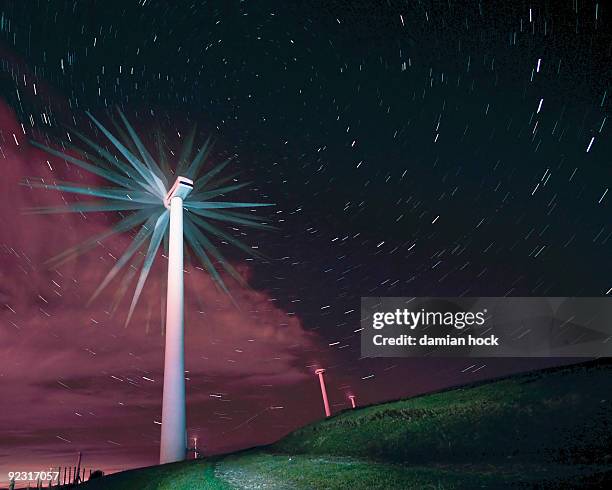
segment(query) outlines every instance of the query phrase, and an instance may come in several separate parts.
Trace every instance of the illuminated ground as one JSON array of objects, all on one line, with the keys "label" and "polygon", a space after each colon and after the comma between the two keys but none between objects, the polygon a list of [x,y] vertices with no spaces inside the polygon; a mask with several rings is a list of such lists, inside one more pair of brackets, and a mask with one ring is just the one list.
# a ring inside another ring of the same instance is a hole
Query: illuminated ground
[{"label": "illuminated ground", "polygon": [[120,473],[80,487],[84,489],[227,489],[306,489],[433,488],[437,489],[478,488],[601,488],[612,479],[612,403],[612,363],[599,361],[570,367],[543,371],[405,400],[345,412],[328,420],[300,429],[274,445],[212,459],[193,461]]}]

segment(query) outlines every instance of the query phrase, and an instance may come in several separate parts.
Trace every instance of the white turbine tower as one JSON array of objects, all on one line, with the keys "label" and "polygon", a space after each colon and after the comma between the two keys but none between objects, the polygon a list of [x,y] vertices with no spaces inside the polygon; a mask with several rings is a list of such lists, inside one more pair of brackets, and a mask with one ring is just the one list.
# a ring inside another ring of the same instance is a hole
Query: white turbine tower
[{"label": "white turbine tower", "polygon": [[183,202],[193,189],[193,181],[184,177],[179,176],[165,198],[164,205],[170,210],[166,316],[164,372],[160,456],[160,464],[185,460],[187,448],[186,425],[186,409],[184,363],[184,294],[183,271]]},{"label": "white turbine tower", "polygon": [[[212,235],[226,244],[231,244],[254,257],[262,257],[254,250],[217,226],[218,222],[258,229],[273,229],[263,218],[237,211],[243,208],[255,208],[272,204],[213,200],[249,185],[235,182],[235,175],[223,178],[219,175],[232,159],[228,159],[198,176],[210,152],[210,139],[192,156],[195,127],[185,139],[176,168],[171,169],[167,159],[167,152],[161,132],[157,134],[158,160],[154,159],[123,114],[118,111],[128,133],[114,122],[120,136],[116,137],[91,115],[87,114],[96,127],[113,144],[110,150],[73,129],[72,134],[90,147],[88,153],[68,142],[62,144],[72,152],[62,152],[33,141],[32,145],[113,183],[115,187],[98,187],[69,182],[51,184],[43,179],[25,179],[22,185],[100,198],[105,201],[88,202],[74,201],[65,205],[29,209],[32,213],[95,212],[121,212],[121,217],[113,227],[54,257],[50,262],[55,267],[97,246],[101,241],[140,226],[131,243],[109,272],[92,296],[92,300],[126,267],[131,267],[118,289],[120,297],[128,286],[137,268],[142,267],[126,320],[126,326],[131,318],[162,241],[168,250],[166,326],[160,464],[186,459],[187,448],[186,429],[184,351],[184,311],[183,256],[185,239],[191,250],[221,289],[230,294],[212,259],[237,281],[244,284],[243,278],[223,256],[207,235]],[[169,191],[167,186],[174,181]]]}]

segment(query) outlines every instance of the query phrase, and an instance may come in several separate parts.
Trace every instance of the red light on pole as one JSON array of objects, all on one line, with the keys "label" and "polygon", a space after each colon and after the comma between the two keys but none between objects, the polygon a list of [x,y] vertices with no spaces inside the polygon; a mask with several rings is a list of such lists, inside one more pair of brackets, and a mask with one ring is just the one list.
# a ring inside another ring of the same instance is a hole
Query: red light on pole
[{"label": "red light on pole", "polygon": [[326,369],[320,368],[315,371],[319,378],[322,395],[325,411],[326,417],[330,417],[331,415],[327,394],[323,374]]},{"label": "red light on pole", "polygon": [[354,409],[356,408],[355,395],[349,395],[348,398],[350,399],[353,410]]}]

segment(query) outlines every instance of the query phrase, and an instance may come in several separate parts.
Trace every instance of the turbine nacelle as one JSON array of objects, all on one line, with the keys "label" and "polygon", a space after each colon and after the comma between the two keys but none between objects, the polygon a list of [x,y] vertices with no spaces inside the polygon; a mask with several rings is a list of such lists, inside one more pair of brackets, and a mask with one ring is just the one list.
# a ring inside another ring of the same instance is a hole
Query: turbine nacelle
[{"label": "turbine nacelle", "polygon": [[164,206],[169,209],[171,200],[175,197],[179,197],[184,200],[190,193],[193,189],[193,180],[187,178],[179,175],[173,185],[168,192],[164,200]]}]

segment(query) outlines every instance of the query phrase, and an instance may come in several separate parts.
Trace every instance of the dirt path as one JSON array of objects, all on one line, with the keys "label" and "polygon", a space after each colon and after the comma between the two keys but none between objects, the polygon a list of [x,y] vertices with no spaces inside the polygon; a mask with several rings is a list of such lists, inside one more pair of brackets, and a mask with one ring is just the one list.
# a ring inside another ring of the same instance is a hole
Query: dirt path
[{"label": "dirt path", "polygon": [[241,490],[245,489],[261,490],[259,489],[272,490],[286,490],[292,488],[286,484],[281,483],[263,475],[261,472],[251,470],[241,466],[224,462],[215,464],[214,477],[228,484],[233,488]]}]

